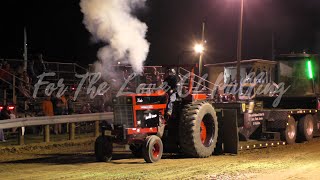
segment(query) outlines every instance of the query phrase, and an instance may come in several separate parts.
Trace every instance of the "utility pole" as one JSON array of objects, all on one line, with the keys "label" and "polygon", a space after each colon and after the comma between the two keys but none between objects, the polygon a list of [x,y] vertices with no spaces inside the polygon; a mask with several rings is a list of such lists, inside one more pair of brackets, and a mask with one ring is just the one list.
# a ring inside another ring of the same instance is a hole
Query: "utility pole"
[{"label": "utility pole", "polygon": [[[199,75],[201,78],[202,74],[202,70],[203,56],[204,53],[202,53],[204,52],[200,53],[199,58]],[[201,43],[204,48],[205,40],[205,21],[203,21],[202,26],[202,32]]]},{"label": "utility pole", "polygon": [[[24,29],[24,55],[23,53],[24,59],[24,69],[27,73],[28,59],[28,55],[27,40],[27,31],[25,26]],[[26,116],[27,109],[27,101],[24,101],[24,106],[25,114],[25,118],[27,115]]]},{"label": "utility pole", "polygon": [[27,50],[28,52],[27,45],[27,34],[26,27],[24,27],[24,55],[23,53],[24,59],[24,69],[26,72],[27,68],[28,54]]},{"label": "utility pole", "polygon": [[[236,80],[240,90],[241,86],[241,82],[240,84],[241,78],[241,74],[240,76],[241,69],[240,71],[241,66],[242,54],[242,44],[243,28],[243,21],[244,5],[244,0],[241,0],[241,6],[240,15],[239,32],[238,36],[237,51],[237,73]],[[239,99],[239,94],[237,97],[238,101]]]},{"label": "utility pole", "polygon": [[275,34],[276,33],[272,32],[272,59],[274,62],[276,54],[275,53]]}]

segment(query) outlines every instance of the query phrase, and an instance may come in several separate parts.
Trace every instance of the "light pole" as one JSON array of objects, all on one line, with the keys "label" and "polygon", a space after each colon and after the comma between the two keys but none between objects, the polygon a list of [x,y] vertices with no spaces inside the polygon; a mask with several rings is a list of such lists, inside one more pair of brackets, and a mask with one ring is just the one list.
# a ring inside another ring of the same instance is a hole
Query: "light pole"
[{"label": "light pole", "polygon": [[[240,72],[242,71],[240,71],[242,56],[242,44],[243,28],[243,21],[244,5],[244,0],[241,0],[240,18],[239,26],[239,30],[237,46],[237,73],[236,80],[239,86],[239,88],[241,88],[241,84],[240,83],[241,79]],[[237,99],[239,99],[239,96],[237,96]]]},{"label": "light pole", "polygon": [[24,61],[24,68],[25,72],[27,69],[28,61],[27,63],[28,59],[28,55],[27,42],[27,31],[25,26],[24,28],[24,55],[23,53]]},{"label": "light pole", "polygon": [[203,76],[202,75],[202,69],[203,53],[204,49],[205,37],[204,38],[205,34],[205,25],[206,25],[204,21],[202,24],[202,30],[201,43],[202,44],[198,45],[198,51],[197,51],[195,46],[195,49],[196,53],[199,53],[199,77]]}]

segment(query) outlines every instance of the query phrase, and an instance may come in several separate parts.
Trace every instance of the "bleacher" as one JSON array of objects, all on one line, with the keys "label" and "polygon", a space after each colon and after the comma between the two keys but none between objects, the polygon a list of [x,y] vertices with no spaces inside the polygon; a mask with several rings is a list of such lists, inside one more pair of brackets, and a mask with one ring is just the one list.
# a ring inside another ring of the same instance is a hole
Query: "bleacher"
[{"label": "bleacher", "polygon": [[[16,106],[17,115],[21,117],[28,116],[33,116],[38,114],[41,110],[41,106],[42,102],[45,97],[44,93],[46,86],[41,86],[37,94],[37,98],[27,97],[22,93],[21,93],[17,84],[18,81],[24,81],[18,77],[14,74],[19,65],[23,64],[23,60],[19,59],[0,59],[0,64],[8,63],[10,66],[11,72],[6,72],[12,77],[10,82],[4,80],[0,78],[1,83],[0,92],[0,105],[9,104],[15,104]],[[60,79],[63,79],[63,84],[68,87],[68,93],[72,93],[72,88],[76,88],[81,80],[80,78],[76,78],[76,74],[83,74],[87,73],[87,69],[75,63],[46,62],[44,62],[46,68],[46,72],[54,72],[55,76],[51,77],[47,77],[43,80],[47,81],[56,85]],[[83,104],[92,102],[85,93],[87,82],[86,82],[75,103],[76,112],[80,110]],[[31,86],[31,95],[32,97],[35,82]]]}]

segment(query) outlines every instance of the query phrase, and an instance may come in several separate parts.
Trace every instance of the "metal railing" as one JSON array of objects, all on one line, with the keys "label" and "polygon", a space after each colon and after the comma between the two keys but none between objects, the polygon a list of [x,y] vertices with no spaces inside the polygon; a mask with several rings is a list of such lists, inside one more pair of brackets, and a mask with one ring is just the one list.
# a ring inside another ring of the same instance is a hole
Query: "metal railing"
[{"label": "metal railing", "polygon": [[[72,86],[78,84],[79,80],[75,75],[79,73],[85,73],[89,71],[85,68],[75,63],[70,63],[50,62],[44,62],[44,64],[48,67],[54,69],[47,69],[49,70],[56,73],[56,76],[51,79],[47,76],[47,80],[57,81],[61,76],[66,75],[64,78],[66,85]],[[1,81],[5,84],[12,87],[9,94],[12,94],[12,100],[11,98],[8,94],[9,89],[3,89],[3,100],[1,100],[3,104],[8,104],[6,103],[10,102],[14,104],[17,104],[17,100],[18,96],[17,89],[22,92],[20,93],[24,95],[26,94],[20,88],[17,83],[18,81],[25,84],[29,82],[26,82],[21,78],[15,75],[14,73],[1,69],[2,72],[7,74],[10,76],[10,80],[7,80],[1,77],[0,76],[0,81]],[[20,64],[25,60],[19,59],[0,59],[0,63],[5,61],[10,64]],[[31,92],[34,88],[34,85],[31,83],[29,83],[30,88],[30,92],[26,93],[32,95]],[[87,79],[86,84],[87,85],[88,84],[88,80]],[[63,68],[67,68],[64,71]],[[42,86],[41,91],[43,88]]]},{"label": "metal railing", "polygon": [[0,129],[4,129],[15,128],[31,126],[46,125],[59,124],[66,123],[87,122],[97,121],[108,120],[112,120],[113,118],[113,114],[114,113],[111,112],[107,113],[99,113],[83,114],[71,115],[51,116],[30,117],[24,118],[18,118],[14,119],[2,120],[0,122]]},{"label": "metal railing", "polygon": [[112,121],[113,119],[113,114],[114,113],[111,112],[107,113],[98,113],[84,114],[72,115],[52,116],[30,117],[26,118],[22,118],[3,120],[0,121],[0,129],[4,129],[17,128],[19,133],[18,138],[19,145],[23,145],[24,143],[24,136],[22,132],[22,127],[35,126],[44,126],[44,142],[50,142],[50,125],[68,123],[69,125],[69,140],[71,140],[75,139],[75,123],[86,122],[95,122],[95,128],[94,135],[95,137],[99,136],[99,122],[102,121]]},{"label": "metal railing", "polygon": [[[50,61],[43,61],[43,63],[45,66],[47,71],[54,72],[56,73],[56,77],[55,80],[59,80],[62,76],[63,79],[63,73],[64,75],[69,74],[85,74],[89,70],[85,68],[76,63],[65,63]],[[18,65],[16,64],[20,64],[24,62],[24,60],[20,59],[0,59],[0,63],[6,62],[10,64],[14,64],[14,67]],[[68,79],[70,80],[74,83],[76,82],[76,78],[74,75],[72,79]],[[67,78],[66,80],[68,80]]]}]

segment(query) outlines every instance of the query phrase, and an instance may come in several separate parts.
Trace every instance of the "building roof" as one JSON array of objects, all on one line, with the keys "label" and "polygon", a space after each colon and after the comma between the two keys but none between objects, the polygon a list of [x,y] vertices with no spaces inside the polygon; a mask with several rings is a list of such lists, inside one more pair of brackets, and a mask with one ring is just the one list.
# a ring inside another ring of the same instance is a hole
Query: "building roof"
[{"label": "building roof", "polygon": [[289,54],[280,54],[279,58],[307,58],[315,56],[318,56],[318,54],[314,54],[300,53],[291,53]]},{"label": "building roof", "polygon": [[[270,60],[256,59],[252,59],[248,60],[243,60],[242,59],[241,64],[250,64],[257,63],[272,64],[277,64],[277,62],[275,61]],[[207,64],[204,66],[208,67],[223,66],[232,65],[236,65],[237,63],[237,61],[234,61],[232,62],[217,63],[213,64]]]}]

